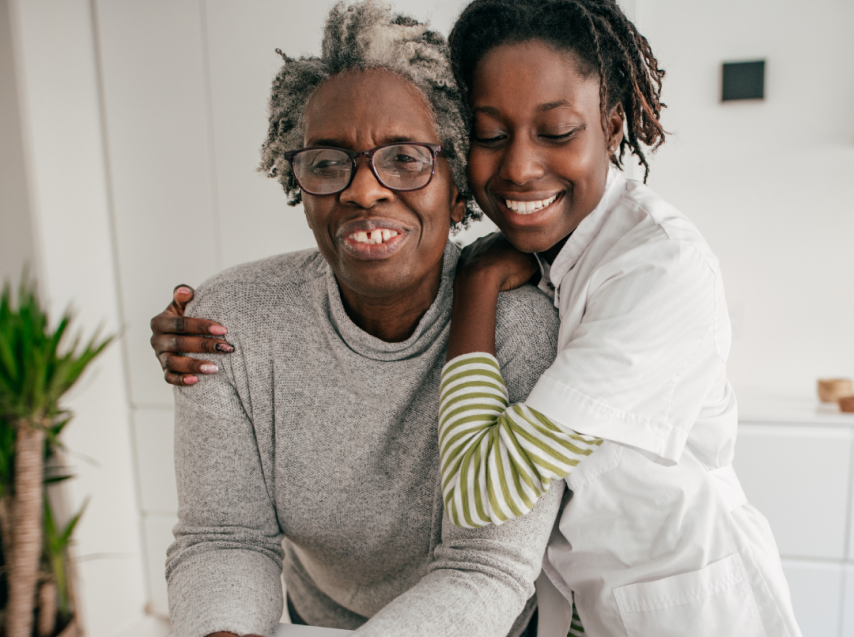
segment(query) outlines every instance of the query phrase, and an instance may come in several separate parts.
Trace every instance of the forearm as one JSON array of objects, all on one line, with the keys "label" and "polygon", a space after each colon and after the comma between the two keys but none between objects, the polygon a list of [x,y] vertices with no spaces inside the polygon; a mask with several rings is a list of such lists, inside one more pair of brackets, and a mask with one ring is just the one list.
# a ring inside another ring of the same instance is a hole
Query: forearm
[{"label": "forearm", "polygon": [[557,484],[538,503],[530,515],[502,526],[471,530],[455,527],[445,515],[443,523],[443,543],[438,546],[428,574],[415,586],[391,602],[356,633],[361,637],[505,637],[534,591],[533,583],[541,571],[543,555],[563,495],[563,484]]},{"label": "forearm", "polygon": [[560,427],[539,413],[521,404],[508,407],[508,396],[497,360],[485,353],[474,353],[455,358],[444,367],[441,384],[439,439],[443,494],[446,510],[454,524],[468,528],[478,528],[487,524],[500,525],[510,519],[526,515],[554,480],[566,477],[601,444],[602,440]]},{"label": "forearm", "polygon": [[281,577],[283,553],[281,544],[282,536],[266,485],[254,429],[233,392],[225,374],[207,379],[197,388],[176,390],[176,473],[179,502],[179,524],[174,528],[175,540],[168,552],[166,568],[171,616],[176,637],[202,637],[217,632],[270,635],[274,632],[282,611]]},{"label": "forearm", "polygon": [[425,577],[419,584],[395,599],[355,633],[360,637],[504,637],[525,605],[524,595],[517,589],[510,595],[484,574],[459,571],[454,574],[432,574]]},{"label": "forearm", "polygon": [[449,361],[458,356],[474,352],[485,352],[495,355],[495,345],[496,315],[500,283],[489,271],[480,271],[472,273],[459,273],[455,282],[453,307],[447,357]]},{"label": "forearm", "polygon": [[170,570],[167,580],[171,620],[176,637],[202,637],[220,632],[243,636],[260,635],[270,637],[274,635],[282,612],[283,600],[281,585],[281,570],[274,561],[260,553],[233,548],[218,550],[212,550],[190,556]]}]

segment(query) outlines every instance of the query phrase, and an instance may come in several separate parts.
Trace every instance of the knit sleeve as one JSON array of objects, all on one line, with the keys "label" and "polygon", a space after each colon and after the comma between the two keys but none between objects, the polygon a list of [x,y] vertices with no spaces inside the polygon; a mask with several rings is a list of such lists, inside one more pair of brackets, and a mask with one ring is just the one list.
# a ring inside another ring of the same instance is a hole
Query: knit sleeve
[{"label": "knit sleeve", "polygon": [[443,496],[448,516],[458,527],[477,528],[490,524],[500,525],[508,520],[527,514],[553,481],[567,476],[602,443],[600,439],[560,427],[536,411],[522,404],[509,405],[508,393],[496,357],[485,353],[474,353],[460,356],[447,363],[443,369],[440,392],[439,438]]},{"label": "knit sleeve", "polygon": [[275,635],[283,604],[281,578],[283,557],[282,532],[278,522],[269,473],[265,473],[261,447],[263,441],[237,388],[235,368],[243,369],[242,354],[245,350],[243,332],[223,309],[223,292],[202,285],[188,314],[219,320],[230,327],[229,340],[238,349],[231,357],[219,357],[220,374],[203,376],[197,385],[175,389],[175,462],[179,504],[178,523],[173,531],[175,539],[167,554],[166,572],[171,620],[175,637],[200,637],[221,631],[244,635]]}]

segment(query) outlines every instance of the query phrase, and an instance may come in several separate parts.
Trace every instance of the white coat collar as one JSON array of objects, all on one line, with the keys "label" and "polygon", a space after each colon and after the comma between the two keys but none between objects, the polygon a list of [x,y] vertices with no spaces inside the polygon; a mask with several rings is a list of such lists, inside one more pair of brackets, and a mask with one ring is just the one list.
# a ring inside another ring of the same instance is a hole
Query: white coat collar
[{"label": "white coat collar", "polygon": [[539,254],[535,255],[540,265],[543,281],[546,285],[545,291],[554,297],[554,291],[566,275],[574,266],[600,230],[607,216],[607,212],[612,209],[615,203],[625,190],[625,178],[617,168],[610,166],[604,193],[599,203],[590,214],[585,217],[571,235],[551,265]]}]

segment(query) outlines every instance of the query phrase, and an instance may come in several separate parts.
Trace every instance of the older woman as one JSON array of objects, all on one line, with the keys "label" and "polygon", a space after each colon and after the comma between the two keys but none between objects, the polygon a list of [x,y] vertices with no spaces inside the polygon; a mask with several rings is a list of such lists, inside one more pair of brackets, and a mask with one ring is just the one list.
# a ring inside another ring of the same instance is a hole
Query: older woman
[{"label": "older woman", "polygon": [[[167,564],[171,619],[179,637],[202,637],[216,632],[272,634],[282,610],[280,579],[283,570],[292,618],[312,625],[360,629],[359,634],[488,637],[522,634],[533,611],[533,585],[562,494],[556,487],[529,516],[477,532],[452,526],[443,510],[436,428],[440,373],[445,357],[458,248],[448,242],[449,228],[471,216],[465,184],[466,130],[441,35],[372,1],[333,10],[325,28],[322,58],[286,59],[271,95],[269,135],[263,149],[263,170],[279,178],[292,203],[301,200],[319,248],[235,267],[209,280],[198,291],[189,313],[226,324],[234,353],[219,360],[220,371],[176,392],[176,466],[181,510]],[[530,287],[501,296],[495,345],[512,401],[522,401],[554,356],[556,319],[550,300]],[[154,319],[154,347],[172,369],[188,374],[194,364],[168,354],[174,336],[159,334],[174,322],[166,313]],[[181,350],[193,351],[193,341],[182,341]]]}]

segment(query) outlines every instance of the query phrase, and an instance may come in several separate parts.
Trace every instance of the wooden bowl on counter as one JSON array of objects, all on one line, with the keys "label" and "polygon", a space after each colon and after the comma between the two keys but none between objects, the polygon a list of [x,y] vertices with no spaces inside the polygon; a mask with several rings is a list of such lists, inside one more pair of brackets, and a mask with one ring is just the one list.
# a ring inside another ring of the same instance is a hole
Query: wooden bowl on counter
[{"label": "wooden bowl on counter", "polygon": [[852,379],[847,379],[838,378],[836,379],[818,379],[818,393],[819,397],[822,402],[831,403],[837,402],[840,398],[852,397]]},{"label": "wooden bowl on counter", "polygon": [[854,396],[849,396],[847,397],[843,397],[838,400],[839,405],[842,412],[854,413]]}]

